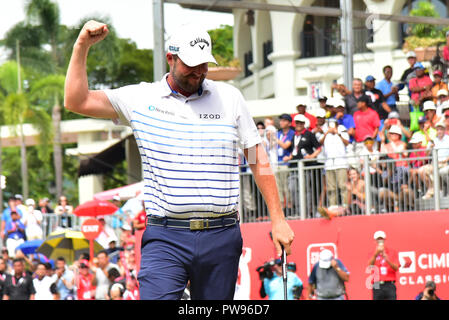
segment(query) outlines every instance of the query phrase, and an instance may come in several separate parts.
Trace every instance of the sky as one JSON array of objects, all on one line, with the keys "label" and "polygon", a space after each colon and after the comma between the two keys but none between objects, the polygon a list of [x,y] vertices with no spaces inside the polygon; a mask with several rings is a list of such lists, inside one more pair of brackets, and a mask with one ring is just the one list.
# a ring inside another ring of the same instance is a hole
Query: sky
[{"label": "sky", "polygon": [[[108,16],[117,31],[119,37],[132,39],[140,49],[153,49],[153,27],[152,0],[52,0],[59,4],[61,19],[61,23],[70,26],[78,25],[79,21],[86,16]],[[164,4],[164,24],[167,38],[170,33],[185,24],[201,21],[201,23],[207,30],[216,28],[223,24],[233,25],[233,14],[184,9],[180,6],[176,4]],[[0,0],[0,39],[2,39],[8,30],[15,24],[25,19],[24,6],[27,0]]]}]

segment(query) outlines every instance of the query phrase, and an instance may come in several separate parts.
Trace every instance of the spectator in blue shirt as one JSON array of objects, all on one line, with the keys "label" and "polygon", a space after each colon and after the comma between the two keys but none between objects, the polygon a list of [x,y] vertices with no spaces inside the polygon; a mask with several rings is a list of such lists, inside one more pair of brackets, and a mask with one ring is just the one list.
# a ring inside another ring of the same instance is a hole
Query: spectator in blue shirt
[{"label": "spectator in blue shirt", "polygon": [[382,91],[387,103],[391,110],[389,111],[397,111],[396,101],[400,100],[399,99],[398,92],[398,87],[393,84],[391,80],[393,74],[393,70],[391,66],[385,66],[383,69],[384,79],[377,83],[375,87],[381,91]]},{"label": "spectator in blue shirt", "polygon": [[113,214],[112,218],[111,227],[114,229],[118,229],[122,227],[123,225],[123,221],[126,220],[126,215],[122,208],[121,207],[121,200],[119,196],[118,195],[114,195],[116,196],[113,196],[112,203],[118,207],[119,209]]},{"label": "spectator in blue shirt", "polygon": [[60,300],[75,300],[74,274],[71,270],[67,268],[66,263],[64,257],[58,257],[56,261],[56,271],[53,277],[55,281],[58,294]]},{"label": "spectator in blue shirt", "polygon": [[345,103],[343,100],[339,99],[333,99],[331,103],[336,111],[335,112],[335,118],[337,119],[338,125],[342,125],[345,127],[350,138],[349,142],[351,143],[354,141],[355,129],[355,123],[352,115],[348,113],[345,112]]},{"label": "spectator in blue shirt", "polygon": [[16,208],[16,198],[13,196],[8,199],[8,207],[3,210],[1,221],[1,226],[0,235],[2,239],[6,239],[5,233],[5,229],[6,225],[10,220],[11,222],[11,211],[15,211],[19,213],[20,218],[22,218],[22,213],[20,209]]},{"label": "spectator in blue shirt", "polygon": [[18,246],[25,241],[25,228],[24,224],[20,220],[20,215],[15,210],[10,212],[11,220],[6,223],[5,231],[6,235],[6,248],[7,246],[9,256],[15,257],[15,251]]},{"label": "spectator in blue shirt", "polygon": [[295,135],[295,131],[291,127],[292,117],[288,114],[282,114],[279,118],[280,129],[278,130],[276,142],[277,142],[278,159],[278,163],[277,167],[275,171],[276,180],[277,184],[282,207],[284,208],[287,206],[289,209],[292,206],[288,188],[288,174],[289,176],[288,161],[289,157],[292,151],[292,147],[293,141]]}]

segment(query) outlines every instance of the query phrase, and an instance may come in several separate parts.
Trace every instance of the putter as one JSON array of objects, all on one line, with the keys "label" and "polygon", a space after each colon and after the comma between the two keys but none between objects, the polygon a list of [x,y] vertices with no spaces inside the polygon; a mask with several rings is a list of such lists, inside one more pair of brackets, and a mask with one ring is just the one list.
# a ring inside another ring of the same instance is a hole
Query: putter
[{"label": "putter", "polygon": [[282,265],[282,274],[284,289],[284,300],[288,300],[287,295],[287,263],[286,252],[283,246],[281,246],[282,248],[282,261],[281,259]]}]

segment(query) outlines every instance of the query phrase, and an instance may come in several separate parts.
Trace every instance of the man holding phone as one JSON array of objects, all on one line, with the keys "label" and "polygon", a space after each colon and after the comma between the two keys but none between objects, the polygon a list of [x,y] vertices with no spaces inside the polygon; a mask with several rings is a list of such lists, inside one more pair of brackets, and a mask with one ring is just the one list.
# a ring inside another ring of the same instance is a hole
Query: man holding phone
[{"label": "man holding phone", "polygon": [[396,283],[396,274],[399,268],[398,256],[397,252],[385,246],[386,235],[384,231],[379,230],[374,233],[374,239],[376,242],[376,249],[369,261],[369,266],[374,266],[375,270],[374,276],[373,293],[373,300],[397,300],[395,281]]}]

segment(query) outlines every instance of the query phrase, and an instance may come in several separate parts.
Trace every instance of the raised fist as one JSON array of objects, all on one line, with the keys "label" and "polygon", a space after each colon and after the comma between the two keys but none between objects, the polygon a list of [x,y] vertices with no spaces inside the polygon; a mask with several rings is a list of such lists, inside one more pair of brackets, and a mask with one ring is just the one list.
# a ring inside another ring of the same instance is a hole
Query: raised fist
[{"label": "raised fist", "polygon": [[101,41],[108,35],[109,31],[106,24],[92,20],[89,20],[83,27],[78,37],[77,42],[80,45],[84,45],[89,47]]}]

